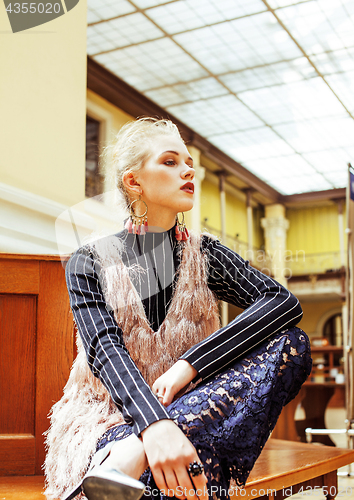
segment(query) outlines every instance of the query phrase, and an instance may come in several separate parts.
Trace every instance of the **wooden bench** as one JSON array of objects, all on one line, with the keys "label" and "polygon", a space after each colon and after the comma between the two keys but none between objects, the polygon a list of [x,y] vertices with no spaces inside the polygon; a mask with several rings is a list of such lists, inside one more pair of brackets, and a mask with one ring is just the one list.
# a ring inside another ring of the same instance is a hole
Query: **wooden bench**
[{"label": "wooden bench", "polygon": [[304,499],[313,495],[319,497],[321,487],[328,500],[335,498],[338,491],[337,470],[341,467],[354,462],[354,450],[341,449],[333,447],[274,439],[270,439],[267,443],[256,463],[243,490],[237,489],[232,490],[232,497],[252,499],[257,498],[268,498],[274,500],[281,500],[296,493],[304,493]]},{"label": "wooden bench", "polygon": [[[324,446],[273,439],[270,439],[258,459],[244,489],[231,489],[230,494],[231,498],[249,499],[260,498],[274,500],[280,500],[303,490],[305,499],[312,495],[320,496],[320,487],[328,500],[333,499],[336,495],[338,490],[337,475],[337,469],[354,462],[354,451]],[[0,477],[0,500],[43,500],[43,476]]]}]

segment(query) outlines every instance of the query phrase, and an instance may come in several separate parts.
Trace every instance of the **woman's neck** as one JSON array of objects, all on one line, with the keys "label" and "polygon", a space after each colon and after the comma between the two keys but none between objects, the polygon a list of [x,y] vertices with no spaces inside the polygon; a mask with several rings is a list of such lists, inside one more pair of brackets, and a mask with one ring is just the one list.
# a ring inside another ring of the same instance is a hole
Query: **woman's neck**
[{"label": "woman's neck", "polygon": [[166,213],[163,212],[159,213],[154,213],[151,210],[151,214],[149,211],[147,216],[148,220],[148,226],[152,231],[157,232],[162,232],[167,231],[172,228],[175,224],[176,220],[176,214]]}]

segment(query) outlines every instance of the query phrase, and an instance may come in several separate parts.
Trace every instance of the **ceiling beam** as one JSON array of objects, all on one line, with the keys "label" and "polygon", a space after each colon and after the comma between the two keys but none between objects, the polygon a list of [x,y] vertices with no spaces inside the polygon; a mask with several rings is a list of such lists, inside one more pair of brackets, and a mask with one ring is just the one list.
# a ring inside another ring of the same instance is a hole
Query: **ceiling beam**
[{"label": "ceiling beam", "polygon": [[270,203],[278,202],[282,195],[256,176],[250,172],[239,163],[231,158],[183,123],[158,105],[140,93],[111,72],[104,68],[88,56],[87,61],[87,87],[122,110],[135,118],[143,116],[148,116],[171,119],[178,127],[183,138],[188,145],[192,145],[201,150],[203,154],[219,165],[221,169],[232,175],[234,175],[268,199]]},{"label": "ceiling beam", "polygon": [[309,192],[284,196],[283,194],[278,201],[284,204],[295,203],[312,203],[328,200],[333,201],[347,198],[346,197],[346,188],[339,188],[337,189]]}]

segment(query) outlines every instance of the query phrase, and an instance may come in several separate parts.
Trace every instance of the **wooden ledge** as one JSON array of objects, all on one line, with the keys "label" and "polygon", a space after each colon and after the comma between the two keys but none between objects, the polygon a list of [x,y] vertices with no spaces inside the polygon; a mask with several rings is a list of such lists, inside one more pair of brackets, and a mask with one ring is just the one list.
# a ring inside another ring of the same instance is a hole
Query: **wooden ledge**
[{"label": "wooden ledge", "polygon": [[[287,496],[285,490],[290,487],[297,487],[292,489],[291,494],[295,494],[302,486],[314,488],[325,487],[333,493],[337,490],[337,469],[354,462],[354,450],[343,449],[327,446],[274,439],[270,439],[266,444],[250,475],[243,492],[235,490],[233,497],[252,499],[267,496],[275,496],[279,500]],[[336,494],[332,494],[327,497],[334,498]],[[273,495],[267,494],[266,491],[273,492]]]},{"label": "wooden ledge", "polygon": [[[335,498],[337,490],[337,469],[354,462],[354,450],[341,449],[332,447],[274,439],[270,439],[258,459],[244,489],[232,489],[229,494],[233,499],[238,498],[250,500],[254,498],[264,497],[274,500],[280,500],[297,492],[302,486],[305,494],[309,495],[309,487],[314,495],[320,493],[319,488],[323,488],[328,499]],[[0,497],[9,500],[43,500],[44,476],[12,476],[10,477],[0,477]]]},{"label": "wooden ledge", "polygon": [[8,500],[46,500],[43,494],[44,486],[44,476],[10,476],[6,477],[0,477],[0,498]]}]

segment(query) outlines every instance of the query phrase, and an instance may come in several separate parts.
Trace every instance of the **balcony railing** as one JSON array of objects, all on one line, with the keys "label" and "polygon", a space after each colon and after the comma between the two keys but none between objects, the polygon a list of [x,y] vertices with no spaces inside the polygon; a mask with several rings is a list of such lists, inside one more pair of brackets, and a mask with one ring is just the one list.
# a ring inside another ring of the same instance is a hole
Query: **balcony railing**
[{"label": "balcony railing", "polygon": [[[286,250],[284,255],[285,265],[284,275],[287,277],[298,275],[303,275],[323,273],[330,271],[336,271],[341,269],[342,265],[340,252],[329,252],[307,253],[303,250],[295,250],[297,251]],[[268,254],[262,248],[256,247],[249,249],[247,242],[242,241],[236,236],[226,235],[226,241],[221,242],[240,255],[244,260],[249,260],[252,265],[266,274],[271,275],[272,261],[277,256],[272,257]],[[221,239],[221,231],[210,226],[203,221],[201,226],[208,231]]]},{"label": "balcony railing", "polygon": [[253,246],[252,249],[249,248],[248,243],[243,241],[236,236],[226,235],[226,240],[224,241],[221,236],[221,231],[210,226],[203,221],[202,226],[205,230],[218,237],[224,245],[231,249],[241,256],[244,259],[249,261],[252,265],[266,274],[270,274],[271,266],[271,261],[270,256],[266,254],[264,250],[258,247]]},{"label": "balcony railing", "polygon": [[290,271],[292,275],[299,275],[316,274],[331,271],[337,271],[341,269],[342,265],[340,252],[328,252],[310,253],[306,253],[303,251],[297,251],[296,253],[285,258],[285,265]]}]

